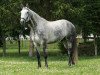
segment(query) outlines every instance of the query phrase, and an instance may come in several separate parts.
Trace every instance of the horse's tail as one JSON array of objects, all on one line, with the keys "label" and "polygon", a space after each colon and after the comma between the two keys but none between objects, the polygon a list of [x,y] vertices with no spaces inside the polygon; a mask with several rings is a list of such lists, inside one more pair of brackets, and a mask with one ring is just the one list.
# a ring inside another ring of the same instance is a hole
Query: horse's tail
[{"label": "horse's tail", "polygon": [[75,64],[76,63],[78,59],[78,55],[77,44],[76,33],[74,37],[73,36],[72,48],[72,59],[73,63],[71,64]]}]

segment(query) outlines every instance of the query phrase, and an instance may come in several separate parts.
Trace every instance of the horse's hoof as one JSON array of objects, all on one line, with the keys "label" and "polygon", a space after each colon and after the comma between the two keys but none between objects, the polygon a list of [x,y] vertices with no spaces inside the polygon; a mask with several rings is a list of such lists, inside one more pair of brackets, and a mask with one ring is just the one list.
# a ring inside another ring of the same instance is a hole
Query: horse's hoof
[{"label": "horse's hoof", "polygon": [[38,69],[41,68],[41,65],[38,65]]},{"label": "horse's hoof", "polygon": [[69,66],[71,66],[71,63],[68,63]]},{"label": "horse's hoof", "polygon": [[42,67],[38,67],[38,69],[40,68]]},{"label": "horse's hoof", "polygon": [[48,65],[46,65],[45,66],[48,70]]}]

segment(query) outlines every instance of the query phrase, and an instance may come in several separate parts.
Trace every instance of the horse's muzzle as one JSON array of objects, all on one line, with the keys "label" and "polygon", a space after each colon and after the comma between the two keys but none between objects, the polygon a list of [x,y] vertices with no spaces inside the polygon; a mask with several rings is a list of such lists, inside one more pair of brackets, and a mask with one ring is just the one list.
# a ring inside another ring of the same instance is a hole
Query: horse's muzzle
[{"label": "horse's muzzle", "polygon": [[21,19],[20,22],[21,25],[25,24],[25,20]]}]

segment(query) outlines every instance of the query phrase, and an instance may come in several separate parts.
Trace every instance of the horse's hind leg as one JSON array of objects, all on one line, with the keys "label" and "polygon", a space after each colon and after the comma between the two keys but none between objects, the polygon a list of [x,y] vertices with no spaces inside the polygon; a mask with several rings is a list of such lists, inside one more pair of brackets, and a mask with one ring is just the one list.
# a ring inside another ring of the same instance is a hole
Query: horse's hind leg
[{"label": "horse's hind leg", "polygon": [[69,62],[68,63],[70,67],[72,63],[72,49],[71,51],[72,43],[69,41],[67,42],[68,46],[68,50]]},{"label": "horse's hind leg", "polygon": [[45,41],[43,44],[43,49],[45,61],[45,65],[48,69],[47,57],[47,50],[46,52],[47,45]]},{"label": "horse's hind leg", "polygon": [[65,39],[66,41],[63,42],[64,46],[67,50],[68,54],[68,59],[69,57],[68,61],[68,65],[71,66],[72,62],[72,44],[71,39],[67,39],[69,40]]},{"label": "horse's hind leg", "polygon": [[74,48],[73,50],[74,42],[74,37],[72,35],[68,40],[67,44],[68,42],[68,51],[69,59],[69,63],[70,67],[72,64],[75,65],[73,54],[74,54]]}]

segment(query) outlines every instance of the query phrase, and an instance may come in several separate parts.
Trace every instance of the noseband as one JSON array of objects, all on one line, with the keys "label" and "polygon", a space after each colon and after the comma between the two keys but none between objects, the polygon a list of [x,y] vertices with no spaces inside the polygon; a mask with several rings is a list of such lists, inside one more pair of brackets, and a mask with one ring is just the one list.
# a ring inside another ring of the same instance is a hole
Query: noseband
[{"label": "noseband", "polygon": [[26,19],[22,18],[20,19],[23,19],[26,23]]},{"label": "noseband", "polygon": [[20,18],[23,19],[26,23],[29,17],[30,17],[28,12],[28,15],[26,19],[24,18]]}]

